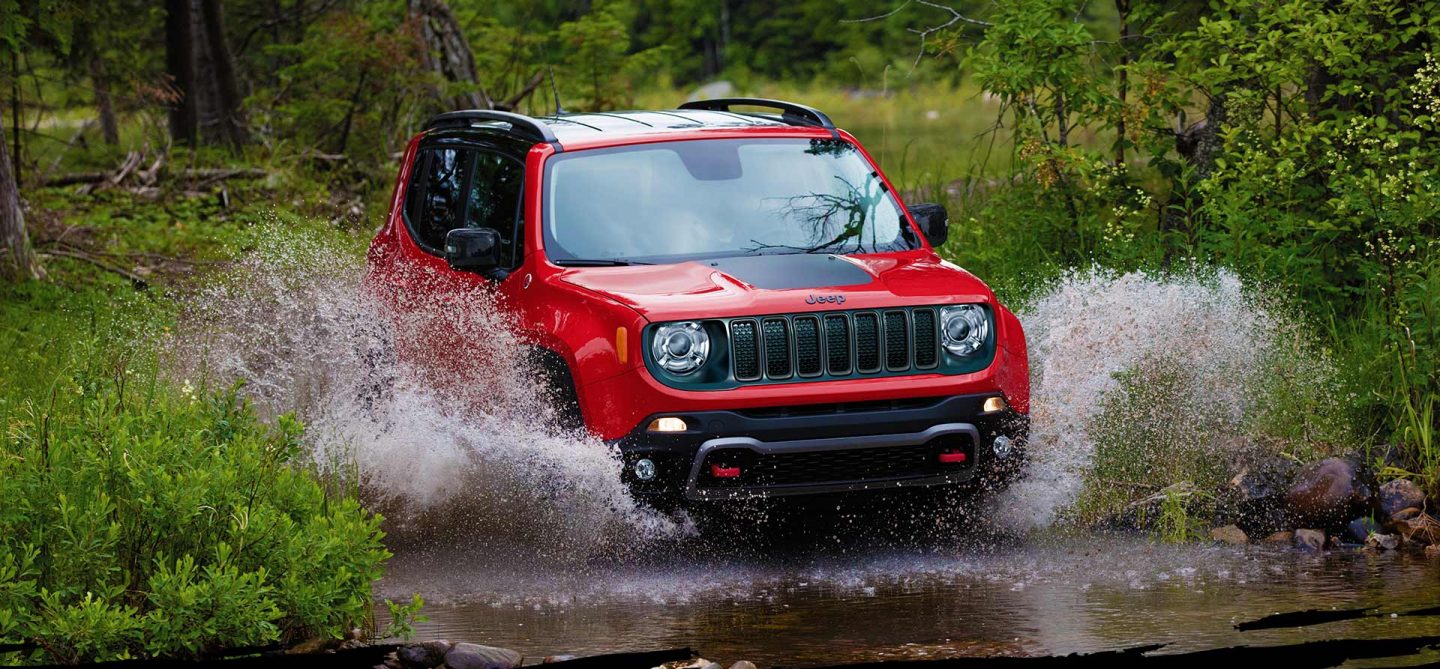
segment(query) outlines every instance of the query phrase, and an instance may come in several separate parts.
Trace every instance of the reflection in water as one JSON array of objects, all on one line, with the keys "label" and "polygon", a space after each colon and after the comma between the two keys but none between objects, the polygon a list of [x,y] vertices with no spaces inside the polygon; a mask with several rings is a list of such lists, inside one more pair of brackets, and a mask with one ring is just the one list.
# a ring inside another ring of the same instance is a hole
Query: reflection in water
[{"label": "reflection in water", "polygon": [[1440,634],[1440,618],[1383,616],[1296,629],[1236,632],[1233,624],[1278,612],[1318,608],[1384,607],[1388,611],[1405,611],[1440,604],[1440,562],[1414,554],[1371,554],[1341,551],[1321,556],[1300,555],[1287,549],[1156,545],[1137,537],[1055,536],[1022,544],[995,546],[924,546],[840,557],[794,546],[767,560],[717,556],[726,546],[677,546],[645,566],[595,567],[576,573],[525,573],[477,561],[472,555],[399,553],[380,591],[392,597],[419,590],[431,602],[419,634],[511,646],[535,657],[557,651],[583,654],[689,646],[716,660],[750,659],[765,666],[926,657],[1063,654],[1166,642],[1175,652],[1233,645],[1264,645],[1343,637],[1366,638]]}]

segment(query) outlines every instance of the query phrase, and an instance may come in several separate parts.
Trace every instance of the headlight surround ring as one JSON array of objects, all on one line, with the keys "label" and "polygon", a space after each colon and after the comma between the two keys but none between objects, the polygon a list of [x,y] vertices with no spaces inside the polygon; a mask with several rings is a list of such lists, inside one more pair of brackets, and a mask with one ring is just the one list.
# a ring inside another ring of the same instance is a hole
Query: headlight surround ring
[{"label": "headlight surround ring", "polygon": [[665,324],[657,328],[652,336],[651,353],[656,365],[668,372],[678,375],[688,375],[700,369],[708,359],[710,350],[710,337],[699,321],[686,321]]},{"label": "headlight surround ring", "polygon": [[972,356],[982,351],[988,339],[990,324],[988,316],[984,309],[978,304],[965,304],[942,308],[940,316],[942,346],[951,354],[964,357]]}]

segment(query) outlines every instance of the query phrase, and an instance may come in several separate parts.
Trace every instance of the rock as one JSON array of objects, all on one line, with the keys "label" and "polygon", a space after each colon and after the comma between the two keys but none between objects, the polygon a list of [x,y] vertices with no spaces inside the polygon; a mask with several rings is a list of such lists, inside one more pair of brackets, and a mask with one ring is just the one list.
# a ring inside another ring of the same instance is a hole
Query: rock
[{"label": "rock", "polygon": [[1266,536],[1262,543],[1276,543],[1289,545],[1293,543],[1293,533],[1289,531],[1279,531]]},{"label": "rock", "polygon": [[1318,530],[1310,529],[1298,529],[1293,532],[1292,544],[1297,548],[1303,551],[1310,552],[1321,552],[1324,548],[1326,540],[1323,532]]},{"label": "rock", "polygon": [[1390,521],[1395,522],[1407,521],[1417,517],[1423,513],[1420,508],[1413,507],[1409,507],[1393,513],[1390,517]]},{"label": "rock", "polygon": [[741,660],[732,664],[729,669],[757,669],[755,664],[746,660]]},{"label": "rock", "polygon": [[444,655],[444,664],[447,669],[513,669],[521,664],[522,656],[514,650],[468,643],[458,643]]},{"label": "rock", "polygon": [[1381,532],[1382,528],[1369,515],[1351,520],[1347,525],[1345,538],[1351,542],[1359,544],[1366,543],[1371,534]]},{"label": "rock", "polygon": [[1440,544],[1440,521],[1426,513],[1421,512],[1405,520],[1399,520],[1394,523],[1397,530],[1407,541],[1413,541],[1423,544]]},{"label": "rock", "polygon": [[555,663],[568,661],[576,659],[576,655],[564,654],[558,654],[556,655],[547,656],[540,661],[543,664]]},{"label": "rock", "polygon": [[1440,544],[1433,544],[1425,547],[1424,551],[1426,556],[1432,558],[1440,558]]},{"label": "rock", "polygon": [[335,650],[342,651],[354,650],[366,647],[366,643],[357,639],[346,639],[337,646]]},{"label": "rock", "polygon": [[1379,501],[1381,512],[1386,518],[1402,510],[1413,507],[1420,508],[1425,506],[1426,498],[1424,493],[1419,486],[1409,480],[1401,479],[1396,479],[1381,485],[1379,493]]},{"label": "rock", "polygon": [[332,649],[339,644],[337,640],[327,637],[315,637],[295,644],[285,650],[285,654],[310,654],[321,653]]},{"label": "rock", "polygon": [[1233,545],[1244,545],[1249,543],[1249,539],[1245,532],[1235,525],[1228,525],[1211,529],[1210,535],[1213,540],[1223,543]]},{"label": "rock", "polygon": [[1295,477],[1285,494],[1286,506],[1295,522],[1323,528],[1337,527],[1345,521],[1367,511],[1370,495],[1369,488],[1359,479],[1356,466],[1347,460],[1339,458],[1327,458],[1304,467]]},{"label": "rock", "polygon": [[384,660],[384,666],[388,669],[407,669],[405,665],[398,660],[398,659],[393,652]]},{"label": "rock", "polygon": [[709,662],[705,664],[699,669],[724,669],[721,665],[715,662]]},{"label": "rock", "polygon": [[1394,550],[1399,547],[1401,541],[1399,536],[1392,534],[1371,533],[1367,538],[1366,545],[1371,548],[1376,548],[1382,550]]},{"label": "rock", "polygon": [[452,644],[445,640],[431,640],[405,645],[396,651],[396,656],[400,663],[410,669],[432,669],[444,662],[446,656],[452,649]]}]

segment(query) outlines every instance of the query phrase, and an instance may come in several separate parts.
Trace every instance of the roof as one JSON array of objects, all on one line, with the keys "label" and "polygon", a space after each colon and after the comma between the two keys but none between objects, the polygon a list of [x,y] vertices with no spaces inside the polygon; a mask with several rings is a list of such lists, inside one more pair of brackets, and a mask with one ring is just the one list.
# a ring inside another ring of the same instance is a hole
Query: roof
[{"label": "roof", "polygon": [[[764,99],[732,98],[688,102],[673,110],[650,110],[570,113],[533,117],[514,113],[486,110],[463,110],[438,115],[427,122],[426,129],[463,128],[483,129],[535,142],[549,143],[558,150],[585,148],[634,142],[638,139],[662,140],[699,131],[723,131],[727,135],[736,133],[796,136],[827,135],[838,136],[832,122],[823,112],[798,104]],[[776,109],[781,113],[730,112],[731,105]]]}]

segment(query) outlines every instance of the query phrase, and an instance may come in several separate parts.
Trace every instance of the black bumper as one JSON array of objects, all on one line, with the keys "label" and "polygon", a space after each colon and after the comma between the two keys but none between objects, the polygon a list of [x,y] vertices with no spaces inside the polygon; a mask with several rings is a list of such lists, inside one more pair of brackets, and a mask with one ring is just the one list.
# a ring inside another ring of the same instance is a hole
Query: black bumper
[{"label": "black bumper", "polygon": [[[625,465],[624,479],[636,496],[661,505],[675,501],[721,500],[959,484],[1018,464],[1028,429],[1028,417],[1009,411],[983,413],[983,403],[994,394],[982,394],[846,404],[665,414],[648,417],[633,432],[617,442]],[[645,431],[652,419],[661,416],[683,417],[691,428],[685,432],[653,433]],[[637,479],[633,465],[642,458],[652,460],[657,474],[648,482]],[[1011,440],[1010,452],[1002,458],[995,453],[995,439],[1001,435]],[[741,471],[739,476],[718,478],[711,467]],[[964,462],[956,462],[956,453],[965,453]]]}]

